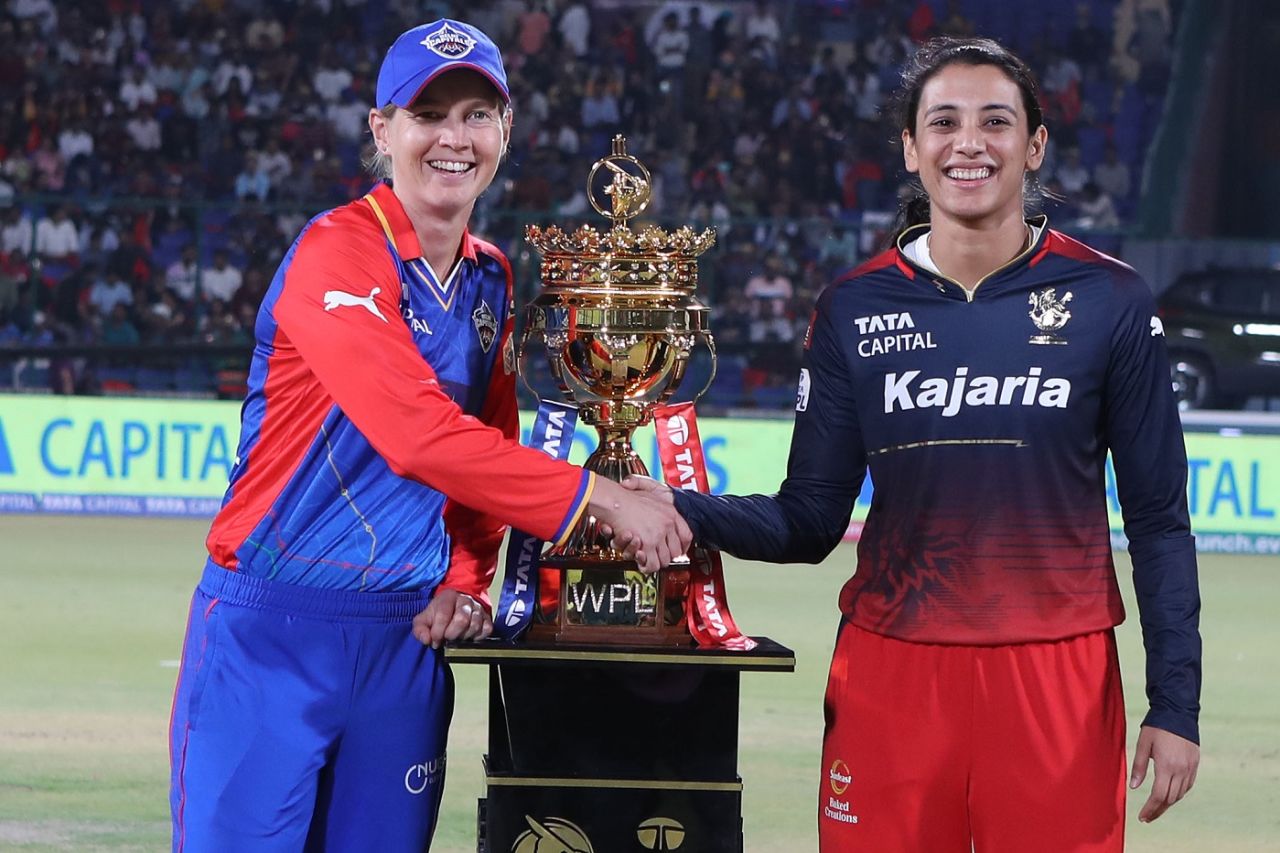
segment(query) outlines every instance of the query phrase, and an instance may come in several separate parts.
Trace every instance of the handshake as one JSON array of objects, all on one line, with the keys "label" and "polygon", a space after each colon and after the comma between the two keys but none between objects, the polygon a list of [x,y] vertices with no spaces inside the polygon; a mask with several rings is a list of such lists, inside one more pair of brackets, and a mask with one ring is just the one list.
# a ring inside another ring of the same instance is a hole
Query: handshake
[{"label": "handshake", "polygon": [[[602,531],[625,556],[636,561],[641,571],[651,574],[668,565],[676,558],[687,553],[693,538],[689,526],[675,508],[673,494],[669,486],[648,477],[632,476],[621,484],[598,476],[587,510],[600,521]],[[492,615],[488,606],[470,595],[451,589],[440,589],[421,613],[413,619],[412,632],[423,644],[438,648],[446,642],[486,639],[493,632]]]},{"label": "handshake", "polygon": [[653,573],[687,553],[694,537],[687,523],[674,507],[673,493],[670,487],[654,479],[632,475],[621,484],[598,476],[587,510],[599,520],[603,535],[611,537],[613,547],[623,552],[628,559],[634,559],[642,572]]}]

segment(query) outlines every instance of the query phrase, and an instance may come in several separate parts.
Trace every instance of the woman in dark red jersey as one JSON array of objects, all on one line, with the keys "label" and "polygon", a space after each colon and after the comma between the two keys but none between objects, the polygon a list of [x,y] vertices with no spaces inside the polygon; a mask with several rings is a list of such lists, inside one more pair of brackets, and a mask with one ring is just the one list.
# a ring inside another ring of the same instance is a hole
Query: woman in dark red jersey
[{"label": "woman in dark red jersey", "polygon": [[[839,598],[842,618],[828,683],[819,818],[821,846],[825,851],[1122,851],[1126,782],[1137,788],[1155,761],[1154,783],[1139,819],[1154,820],[1191,788],[1197,768],[1200,671],[1199,597],[1186,502],[1186,457],[1152,293],[1132,269],[1025,216],[1024,205],[1048,143],[1034,79],[1022,61],[989,39],[940,39],[924,45],[906,71],[899,101],[905,163],[924,191],[907,209],[892,248],[836,281],[820,297],[806,343],[787,478],[776,495],[711,497],[632,480],[629,488],[667,491],[702,543],[752,560],[820,562],[839,542],[868,471],[876,488],[858,548],[858,567]],[[1148,712],[1140,729],[1131,774],[1126,774],[1124,710],[1113,629],[1124,617],[1111,553],[1105,470],[1108,451],[1113,459],[1147,652]]]}]

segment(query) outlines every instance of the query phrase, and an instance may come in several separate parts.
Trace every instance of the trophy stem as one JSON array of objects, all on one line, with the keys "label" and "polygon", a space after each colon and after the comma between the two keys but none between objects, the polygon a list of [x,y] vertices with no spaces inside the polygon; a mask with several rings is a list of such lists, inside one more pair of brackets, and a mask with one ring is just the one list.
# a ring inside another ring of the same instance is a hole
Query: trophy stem
[{"label": "trophy stem", "polygon": [[600,439],[598,448],[589,457],[585,464],[587,469],[616,482],[620,482],[630,475],[648,476],[649,471],[631,445],[631,436],[635,426],[616,426],[608,424],[597,424],[596,429]]},{"label": "trophy stem", "polygon": [[[634,569],[635,563],[624,558],[599,531],[599,522],[594,516],[588,515],[582,518],[564,543],[548,552],[544,561],[549,564],[590,568]],[[619,425],[608,423],[595,423],[600,438],[598,448],[589,456],[584,467],[602,477],[619,483],[632,473],[648,477],[648,470],[631,446],[631,435],[635,428],[634,424]]]}]

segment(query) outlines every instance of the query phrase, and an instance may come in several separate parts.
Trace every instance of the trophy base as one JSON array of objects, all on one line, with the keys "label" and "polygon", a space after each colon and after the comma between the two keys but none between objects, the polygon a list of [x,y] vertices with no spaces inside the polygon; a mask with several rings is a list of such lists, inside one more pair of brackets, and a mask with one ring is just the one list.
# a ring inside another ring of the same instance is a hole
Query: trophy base
[{"label": "trophy base", "polygon": [[673,565],[652,574],[641,573],[634,561],[547,556],[539,570],[539,594],[534,620],[528,631],[529,640],[566,645],[689,646],[693,643],[687,625],[687,595],[689,584],[688,565]]}]

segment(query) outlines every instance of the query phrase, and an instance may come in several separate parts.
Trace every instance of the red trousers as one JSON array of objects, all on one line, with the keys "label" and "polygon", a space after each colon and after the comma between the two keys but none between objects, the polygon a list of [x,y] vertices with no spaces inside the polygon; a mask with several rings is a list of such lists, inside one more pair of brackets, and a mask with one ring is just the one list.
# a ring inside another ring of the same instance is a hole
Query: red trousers
[{"label": "red trousers", "polygon": [[833,657],[825,701],[826,725],[818,809],[820,847],[823,852],[936,853],[1122,853],[1126,774],[1124,707],[1114,634],[1109,630],[1059,641],[988,647],[935,645],[900,641],[844,625]]}]

